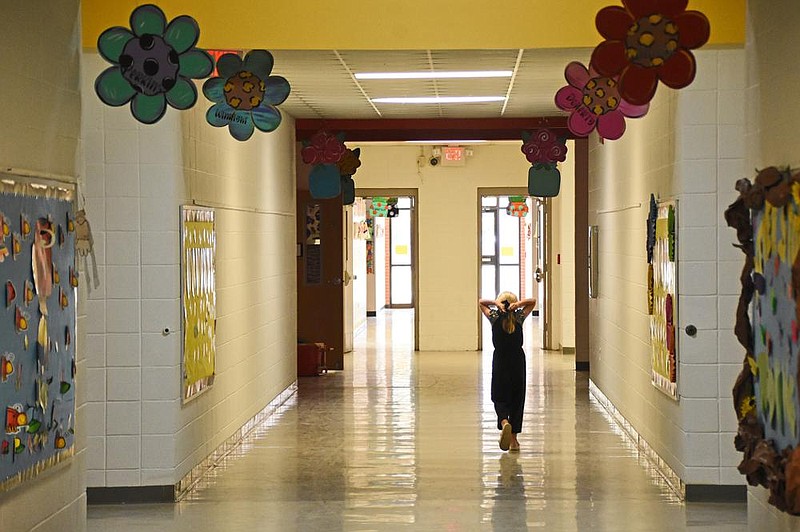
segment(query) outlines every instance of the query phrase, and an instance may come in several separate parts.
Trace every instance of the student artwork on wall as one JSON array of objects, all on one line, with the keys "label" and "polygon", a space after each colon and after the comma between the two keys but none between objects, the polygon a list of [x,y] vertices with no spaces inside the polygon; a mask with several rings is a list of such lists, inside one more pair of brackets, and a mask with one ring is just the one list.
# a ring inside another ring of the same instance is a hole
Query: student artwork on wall
[{"label": "student artwork on wall", "polygon": [[248,52],[243,60],[235,53],[222,54],[217,63],[217,77],[210,78],[203,84],[203,94],[215,104],[206,112],[206,119],[209,124],[216,127],[227,126],[232,137],[240,141],[247,141],[256,129],[263,132],[272,132],[278,128],[283,118],[277,106],[285,101],[290,93],[290,84],[284,77],[271,75],[274,62],[273,56],[266,50],[259,49]]},{"label": "student artwork on wall", "polygon": [[206,78],[214,68],[213,60],[207,52],[195,47],[199,39],[199,26],[192,17],[185,15],[179,16],[168,23],[164,12],[155,5],[147,4],[137,7],[132,13],[130,19],[130,29],[119,26],[108,28],[98,37],[98,50],[101,56],[113,65],[99,75],[95,83],[95,90],[101,101],[110,106],[122,106],[130,103],[131,112],[136,120],[145,124],[157,123],[166,113],[167,105],[179,110],[190,109],[197,102],[197,90],[192,79]]},{"label": "student artwork on wall", "polygon": [[4,304],[0,313],[0,406],[3,410],[5,422],[0,437],[0,489],[10,489],[71,456],[74,452],[75,424],[75,378],[76,290],[78,279],[75,257],[75,236],[71,191],[4,182],[0,187],[0,248],[8,252],[0,254],[0,276],[4,289]]},{"label": "student artwork on wall", "polygon": [[215,213],[213,209],[191,206],[182,206],[181,211],[182,302],[183,332],[182,383],[182,396],[184,401],[190,400],[210,387],[214,383],[216,351],[215,340],[216,316],[215,261],[216,235],[215,230]]},{"label": "student artwork on wall", "polygon": [[727,224],[736,229],[738,246],[745,254],[745,262],[740,278],[742,289],[737,308],[734,332],[745,353],[742,369],[733,387],[734,406],[739,424],[735,444],[737,450],[744,454],[738,469],[752,486],[761,485],[770,491],[769,502],[780,510],[800,516],[800,435],[798,431],[800,359],[800,237],[800,175],[771,167],[758,172],[754,184],[745,178],[737,182],[738,198],[725,212]]},{"label": "student artwork on wall", "polygon": [[567,152],[566,139],[562,137],[557,137],[553,130],[542,128],[532,133],[522,132],[523,142],[521,150],[532,165],[528,172],[528,192],[530,196],[545,197],[556,197],[560,191],[560,184],[561,178],[557,163],[565,161]]},{"label": "student artwork on wall", "polygon": [[654,224],[647,223],[654,226],[654,233],[652,255],[648,252],[648,258],[652,259],[648,266],[648,308],[650,315],[651,372],[652,384],[671,397],[677,399],[677,368],[678,362],[677,343],[678,311],[676,243],[676,206],[674,202],[659,202]]}]

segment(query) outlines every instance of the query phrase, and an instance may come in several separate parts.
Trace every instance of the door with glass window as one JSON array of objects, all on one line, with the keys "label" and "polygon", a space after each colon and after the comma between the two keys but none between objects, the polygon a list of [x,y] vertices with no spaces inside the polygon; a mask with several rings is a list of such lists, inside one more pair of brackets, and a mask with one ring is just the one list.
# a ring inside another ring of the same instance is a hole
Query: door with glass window
[{"label": "door with glass window", "polygon": [[[508,189],[483,189],[479,192],[480,240],[479,245],[480,299],[495,299],[499,293],[506,291],[516,294],[520,299],[533,298],[537,299],[537,307],[533,315],[541,314],[541,304],[544,297],[541,272],[544,266],[545,258],[541,253],[544,235],[541,231],[543,220],[538,217],[540,200],[528,197],[526,190]],[[519,193],[521,197],[514,197],[514,193]]]},{"label": "door with glass window", "polygon": [[407,196],[399,196],[396,203],[395,216],[388,219],[389,225],[390,257],[389,266],[390,304],[391,308],[410,308],[414,306],[413,273],[413,255],[415,251],[413,245],[413,220],[412,211],[414,198]]}]

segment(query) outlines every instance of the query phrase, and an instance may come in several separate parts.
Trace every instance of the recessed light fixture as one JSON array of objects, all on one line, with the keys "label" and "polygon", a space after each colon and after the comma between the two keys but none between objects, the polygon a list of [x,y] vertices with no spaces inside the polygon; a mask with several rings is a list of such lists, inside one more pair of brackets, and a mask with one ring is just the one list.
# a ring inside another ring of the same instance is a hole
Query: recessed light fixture
[{"label": "recessed light fixture", "polygon": [[418,104],[462,103],[474,103],[497,102],[505,101],[505,96],[464,96],[462,97],[398,97],[376,98],[370,99],[374,103]]},{"label": "recessed light fixture", "polygon": [[373,80],[380,79],[445,79],[468,78],[508,78],[512,76],[513,72],[509,70],[504,70],[500,71],[449,71],[438,72],[430,71],[408,72],[374,72],[354,73],[355,79],[369,79]]}]

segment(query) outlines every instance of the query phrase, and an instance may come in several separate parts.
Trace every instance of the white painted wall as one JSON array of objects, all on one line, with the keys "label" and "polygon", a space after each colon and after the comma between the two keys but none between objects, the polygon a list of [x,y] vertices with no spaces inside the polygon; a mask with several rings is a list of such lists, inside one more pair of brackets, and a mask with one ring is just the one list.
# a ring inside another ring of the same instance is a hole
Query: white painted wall
[{"label": "white painted wall", "polygon": [[382,217],[374,219],[374,232],[373,236],[374,252],[374,274],[370,276],[374,279],[374,292],[372,300],[374,303],[373,311],[379,312],[386,307],[386,276],[385,272],[386,268],[386,250],[387,244],[385,231],[387,219]]},{"label": "white painted wall", "polygon": [[[367,286],[368,282],[366,270],[366,240],[359,238],[354,238],[352,247],[353,259],[353,265],[352,269],[353,277],[353,329],[356,336],[366,325],[368,299]],[[366,220],[366,201],[362,198],[357,198],[353,206],[353,226],[354,230],[358,225]]]},{"label": "white painted wall", "polygon": [[[661,85],[646,118],[628,121],[628,132],[618,141],[591,145],[589,223],[599,225],[599,298],[590,300],[591,378],[621,412],[686,484],[743,484],[743,477],[734,469],[740,459],[732,446],[736,424],[729,394],[743,359],[732,332],[741,256],[729,244],[736,237],[723,221],[723,209],[734,199],[733,185],[744,173],[744,50],[698,50],[697,78],[688,88],[674,92]],[[679,297],[679,402],[674,402],[650,385],[649,333],[646,300],[645,224],[649,194],[678,199]],[[692,323],[700,330],[695,338],[688,337],[683,330]]]},{"label": "white painted wall", "polygon": [[[47,16],[23,2],[6,3],[3,7],[0,28],[0,112],[3,117],[3,131],[0,135],[0,167],[62,175],[77,181],[80,165],[81,104],[79,73],[80,10],[78,0],[55,0],[48,4]],[[86,479],[85,475],[87,415],[86,402],[86,345],[85,282],[79,291],[78,316],[76,337],[77,359],[75,456],[71,459],[34,479],[6,492],[0,492],[0,530],[75,531],[85,530],[86,501],[85,494]]]},{"label": "white painted wall", "polygon": [[[569,156],[566,161],[559,166],[562,176],[560,194],[552,200],[552,260],[550,268],[552,278],[552,302],[551,311],[553,315],[551,323],[553,348],[575,348],[575,248],[574,244],[575,218],[575,200],[574,159]],[[567,141],[568,154],[574,154],[575,145],[574,141]]]},{"label": "white painted wall", "polygon": [[[104,107],[94,95],[92,82],[106,64],[96,53],[83,54],[84,117],[87,160],[87,210],[95,234],[103,286],[91,294],[87,308],[89,446],[88,485],[92,487],[167,485],[175,483],[296,379],[296,308],[294,123],[288,116],[276,132],[266,135],[256,132],[251,140],[243,144],[231,138],[226,129],[207,126],[204,115],[209,103],[202,96],[193,110],[180,113],[171,108],[159,123],[149,126],[137,124],[127,108]],[[181,403],[181,340],[179,206],[193,201],[220,207],[216,209],[217,373],[214,387],[186,405]],[[161,333],[165,326],[174,332],[166,337]]]},{"label": "white painted wall", "polygon": [[[522,143],[471,146],[475,155],[468,158],[464,167],[416,166],[420,148],[413,146],[362,146],[361,153],[362,166],[356,176],[357,186],[365,188],[419,188],[418,204],[419,258],[419,346],[421,350],[475,350],[478,344],[478,225],[477,188],[482,187],[526,187],[529,164],[520,150]],[[449,301],[448,312],[441,312],[440,301]],[[575,179],[562,170],[562,182]]]},{"label": "white painted wall", "polygon": [[[747,177],[753,182],[755,174],[754,168],[763,168],[769,166],[781,166],[800,167],[800,138],[796,135],[797,126],[800,122],[800,108],[791,96],[792,92],[800,83],[800,71],[794,67],[800,54],[800,43],[786,36],[800,26],[800,13],[795,2],[788,0],[750,0],[748,4],[746,44],[746,121],[747,131],[744,144],[746,155],[745,171],[741,177]],[[800,519],[780,512],[767,503],[768,491],[760,487],[750,487],[748,501],[748,521],[753,529],[800,531]],[[732,343],[730,348],[732,352],[731,358],[741,363],[745,351],[736,343]],[[743,261],[743,255],[738,252],[734,263],[740,271]]]}]

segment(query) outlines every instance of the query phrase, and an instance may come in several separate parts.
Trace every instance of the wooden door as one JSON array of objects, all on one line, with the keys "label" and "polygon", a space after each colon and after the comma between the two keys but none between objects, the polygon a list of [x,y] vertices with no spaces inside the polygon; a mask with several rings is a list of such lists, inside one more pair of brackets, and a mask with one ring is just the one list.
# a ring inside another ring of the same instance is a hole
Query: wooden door
[{"label": "wooden door", "polygon": [[298,317],[298,342],[323,342],[328,346],[327,363],[328,369],[343,369],[344,339],[343,244],[343,221],[341,196],[325,200],[313,199],[307,190],[297,190],[297,242],[300,248],[297,267]]}]

